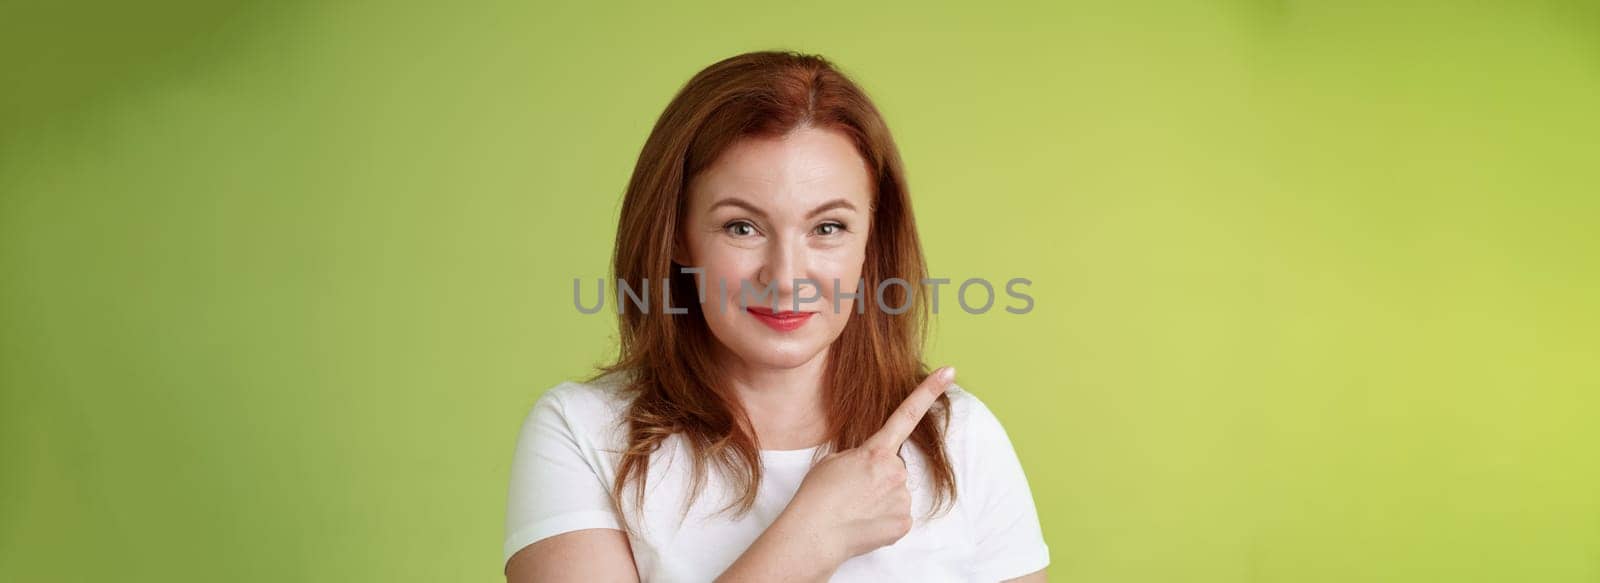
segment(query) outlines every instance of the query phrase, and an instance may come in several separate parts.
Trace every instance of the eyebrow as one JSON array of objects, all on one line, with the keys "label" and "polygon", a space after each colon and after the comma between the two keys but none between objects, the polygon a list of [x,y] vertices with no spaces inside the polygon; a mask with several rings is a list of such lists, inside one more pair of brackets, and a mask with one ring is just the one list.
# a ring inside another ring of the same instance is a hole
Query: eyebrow
[{"label": "eyebrow", "polygon": [[[763,218],[767,217],[766,213],[748,201],[737,197],[730,197],[717,201],[707,211],[713,211],[723,206],[731,206],[740,208]],[[830,210],[842,208],[854,211],[858,210],[855,205],[843,198],[837,198],[822,204],[808,212],[805,218],[809,219]]]}]

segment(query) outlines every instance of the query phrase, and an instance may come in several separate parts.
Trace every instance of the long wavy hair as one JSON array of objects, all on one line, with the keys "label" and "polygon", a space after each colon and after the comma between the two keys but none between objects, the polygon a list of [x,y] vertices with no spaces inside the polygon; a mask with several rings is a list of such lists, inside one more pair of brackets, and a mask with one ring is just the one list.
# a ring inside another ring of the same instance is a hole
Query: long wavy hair
[{"label": "long wavy hair", "polygon": [[[696,298],[694,274],[684,274],[671,258],[686,204],[687,184],[735,141],[750,137],[777,137],[803,126],[840,131],[850,137],[871,171],[875,188],[860,299],[866,309],[855,312],[831,347],[823,382],[830,450],[854,449],[876,432],[929,371],[920,358],[929,320],[925,297],[897,284],[885,287],[883,303],[902,313],[891,314],[877,308],[877,283],[897,277],[919,287],[927,271],[913,217],[901,158],[881,114],[861,89],[822,56],[766,50],[738,55],[704,68],[683,86],[659,117],[641,151],[622,204],[613,259],[614,277],[630,283],[670,281],[672,298]],[[672,435],[681,434],[689,446],[693,463],[690,505],[704,484],[708,462],[730,481],[737,496],[724,509],[743,514],[753,507],[762,474],[759,447],[750,421],[713,358],[715,340],[697,303],[687,302],[686,315],[647,310],[619,301],[619,356],[596,377],[624,371],[631,403],[626,413],[627,447],[622,453],[610,496],[620,511],[626,486],[635,485],[633,503],[642,507],[651,456]],[[946,511],[954,502],[957,488],[942,436],[948,430],[949,402],[943,394],[907,440],[923,453],[934,496],[931,514]]]}]

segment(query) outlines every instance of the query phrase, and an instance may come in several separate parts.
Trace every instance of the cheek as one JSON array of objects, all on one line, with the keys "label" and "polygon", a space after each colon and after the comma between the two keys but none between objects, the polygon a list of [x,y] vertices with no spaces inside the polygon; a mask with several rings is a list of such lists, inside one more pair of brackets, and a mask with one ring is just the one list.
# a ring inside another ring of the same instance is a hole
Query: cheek
[{"label": "cheek", "polygon": [[696,279],[703,285],[699,297],[703,315],[709,327],[725,343],[738,343],[734,339],[742,334],[740,330],[750,323],[741,320],[744,316],[740,302],[741,284],[746,281],[753,281],[761,266],[759,256],[746,250],[723,246],[719,249],[711,249],[695,258],[699,263],[698,267],[705,271]]},{"label": "cheek", "polygon": [[[847,320],[850,314],[854,312],[854,303],[863,299],[844,295],[847,294],[860,294],[860,280],[863,270],[864,252],[859,249],[846,249],[836,253],[823,254],[824,259],[815,263],[811,274],[819,283],[824,315],[840,322],[830,327],[837,328],[842,327],[842,321]],[[839,311],[837,315],[830,313],[835,302]],[[838,298],[836,303],[834,281],[837,281]]]},{"label": "cheek", "polygon": [[849,292],[854,291],[862,274],[864,261],[864,251],[860,249],[846,249],[830,250],[819,254],[820,260],[814,263],[813,273],[816,278],[823,282],[828,294],[832,293],[833,280],[837,280],[840,292]]},{"label": "cheek", "polygon": [[758,257],[746,250],[734,248],[725,245],[707,244],[691,245],[691,255],[696,267],[704,270],[703,277],[708,291],[714,292],[717,288],[720,280],[729,290],[737,290],[741,279],[753,277],[760,267]]}]

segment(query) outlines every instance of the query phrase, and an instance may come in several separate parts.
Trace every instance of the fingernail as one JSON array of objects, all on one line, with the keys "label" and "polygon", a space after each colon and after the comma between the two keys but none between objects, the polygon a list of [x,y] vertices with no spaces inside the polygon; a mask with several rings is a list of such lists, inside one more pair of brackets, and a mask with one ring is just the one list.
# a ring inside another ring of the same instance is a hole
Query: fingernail
[{"label": "fingernail", "polygon": [[940,380],[947,383],[953,380],[955,376],[955,368],[952,366],[947,366],[940,370],[939,376]]}]

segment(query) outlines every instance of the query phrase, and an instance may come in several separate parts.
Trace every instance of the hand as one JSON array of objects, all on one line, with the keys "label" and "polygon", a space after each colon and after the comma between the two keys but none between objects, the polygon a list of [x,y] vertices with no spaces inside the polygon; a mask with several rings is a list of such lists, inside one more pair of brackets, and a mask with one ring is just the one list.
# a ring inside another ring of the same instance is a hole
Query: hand
[{"label": "hand", "polygon": [[898,454],[899,449],[954,378],[954,367],[944,367],[927,377],[894,412],[882,428],[859,447],[830,454],[822,459],[808,472],[790,503],[778,520],[799,526],[809,539],[824,545],[839,562],[896,542],[910,531],[912,524],[910,491],[907,486],[907,467]]}]

